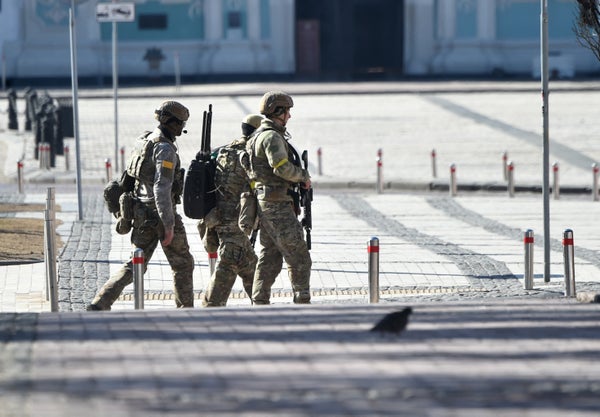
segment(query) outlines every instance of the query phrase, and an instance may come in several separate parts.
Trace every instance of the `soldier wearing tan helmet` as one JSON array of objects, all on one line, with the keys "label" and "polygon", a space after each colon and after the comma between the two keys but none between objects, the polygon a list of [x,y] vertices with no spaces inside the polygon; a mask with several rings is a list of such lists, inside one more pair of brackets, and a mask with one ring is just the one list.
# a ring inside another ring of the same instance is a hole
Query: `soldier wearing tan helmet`
[{"label": "soldier wearing tan helmet", "polygon": [[206,250],[210,253],[218,250],[218,259],[210,282],[203,296],[202,304],[206,307],[212,307],[225,306],[229,297],[237,275],[242,278],[243,287],[250,298],[252,294],[252,288],[257,257],[247,235],[238,227],[238,220],[240,213],[240,194],[251,191],[247,175],[240,161],[241,153],[245,150],[247,139],[260,125],[263,116],[251,113],[242,120],[242,136],[225,146],[219,148],[216,158],[217,165],[215,175],[215,184],[217,191],[217,199],[216,206],[206,219],[199,221],[198,228]]},{"label": "soldier wearing tan helmet", "polygon": [[[176,206],[179,202],[183,188],[183,173],[180,167],[180,160],[175,142],[177,137],[181,135],[189,115],[188,109],[179,102],[170,100],[162,103],[155,113],[155,118],[160,124],[152,131],[147,131],[137,139],[131,155],[127,163],[127,174],[136,179],[131,198],[134,202],[132,220],[131,243],[136,248],[141,248],[144,252],[144,272],[159,242],[172,268],[174,281],[175,302],[177,307],[193,307],[193,276],[194,260],[191,254],[182,218],[176,211]],[[129,259],[116,274],[111,277],[99,291],[87,310],[109,310],[124,288],[133,281],[133,260]]]},{"label": "soldier wearing tan helmet", "polygon": [[298,184],[308,189],[311,183],[309,173],[301,167],[297,153],[288,141],[289,136],[286,130],[287,123],[291,117],[290,110],[293,106],[292,96],[280,91],[270,91],[263,95],[260,104],[260,113],[265,116],[258,131],[250,139],[246,148],[250,158],[249,175],[254,187],[258,201],[257,209],[260,225],[260,253],[254,279],[252,299],[255,304],[269,304],[272,286],[282,267],[282,261],[286,262],[293,291],[293,303],[310,303],[310,271],[312,263],[293,201],[293,188]]}]

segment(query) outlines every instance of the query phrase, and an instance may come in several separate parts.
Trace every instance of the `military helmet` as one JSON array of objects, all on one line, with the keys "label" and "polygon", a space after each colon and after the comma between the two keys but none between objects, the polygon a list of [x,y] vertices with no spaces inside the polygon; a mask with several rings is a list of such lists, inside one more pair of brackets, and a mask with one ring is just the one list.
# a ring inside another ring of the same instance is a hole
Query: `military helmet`
[{"label": "military helmet", "polygon": [[245,117],[242,121],[243,124],[246,124],[251,126],[255,129],[259,128],[264,117],[262,115],[258,114],[250,114]]},{"label": "military helmet", "polygon": [[155,112],[155,117],[161,124],[165,124],[173,117],[183,122],[187,121],[189,117],[189,110],[179,102],[169,100],[163,102],[159,108]]},{"label": "military helmet", "polygon": [[291,96],[286,93],[282,91],[269,91],[263,95],[260,104],[260,113],[264,115],[269,116],[275,114],[278,108],[288,108],[293,107],[293,101]]},{"label": "military helmet", "polygon": [[252,114],[245,116],[241,123],[242,133],[245,136],[250,136],[254,131],[260,127],[261,121],[265,118],[259,114]]}]

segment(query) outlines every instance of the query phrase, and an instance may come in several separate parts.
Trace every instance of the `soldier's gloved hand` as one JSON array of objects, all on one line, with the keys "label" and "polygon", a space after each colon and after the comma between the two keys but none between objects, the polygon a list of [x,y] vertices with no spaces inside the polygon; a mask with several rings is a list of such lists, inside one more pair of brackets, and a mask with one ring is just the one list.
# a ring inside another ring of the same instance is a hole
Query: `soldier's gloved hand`
[{"label": "soldier's gloved hand", "polygon": [[164,237],[161,242],[163,246],[167,246],[172,242],[174,235],[174,230],[172,226],[171,228],[167,229],[165,229],[164,236]]},{"label": "soldier's gloved hand", "polygon": [[301,184],[302,188],[307,190],[311,188],[311,181],[309,178],[306,182],[302,182]]}]

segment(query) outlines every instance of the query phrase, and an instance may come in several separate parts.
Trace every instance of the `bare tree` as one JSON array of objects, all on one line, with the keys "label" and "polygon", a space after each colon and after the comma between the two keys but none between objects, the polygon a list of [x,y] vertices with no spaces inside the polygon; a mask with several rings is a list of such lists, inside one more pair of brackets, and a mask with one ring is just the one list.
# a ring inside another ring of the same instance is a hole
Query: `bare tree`
[{"label": "bare tree", "polygon": [[599,61],[600,59],[600,0],[577,0],[578,8],[576,24],[574,30],[579,42],[585,47],[590,48]]}]

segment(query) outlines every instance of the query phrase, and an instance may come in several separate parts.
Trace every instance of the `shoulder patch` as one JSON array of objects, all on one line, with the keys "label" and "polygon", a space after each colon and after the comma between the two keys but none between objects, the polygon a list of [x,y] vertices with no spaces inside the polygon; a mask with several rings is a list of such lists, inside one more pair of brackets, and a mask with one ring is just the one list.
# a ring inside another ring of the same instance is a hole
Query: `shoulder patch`
[{"label": "shoulder patch", "polygon": [[162,162],[162,167],[168,169],[173,169],[173,162],[164,160]]}]

